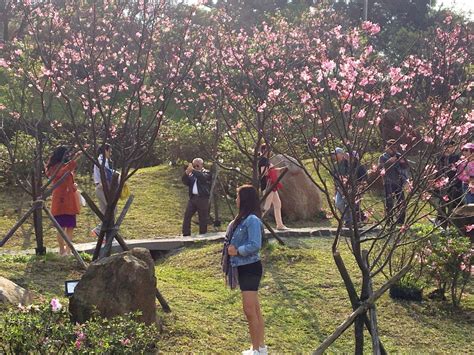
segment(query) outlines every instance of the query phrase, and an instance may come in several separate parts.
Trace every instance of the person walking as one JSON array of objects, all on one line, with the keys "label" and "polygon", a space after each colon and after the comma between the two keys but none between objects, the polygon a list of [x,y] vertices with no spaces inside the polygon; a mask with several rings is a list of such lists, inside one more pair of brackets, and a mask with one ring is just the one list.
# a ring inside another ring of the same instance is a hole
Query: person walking
[{"label": "person walking", "polygon": [[204,169],[204,161],[200,158],[195,158],[187,167],[182,177],[182,181],[184,185],[188,186],[189,192],[189,200],[185,211],[182,228],[182,232],[183,236],[191,236],[191,220],[196,211],[198,212],[199,222],[199,233],[203,234],[207,233],[208,218],[209,210],[210,187],[212,178],[211,174],[208,170]]},{"label": "person walking", "polygon": [[386,142],[385,151],[379,158],[379,167],[380,173],[383,177],[383,181],[385,194],[385,209],[387,221],[392,221],[394,217],[395,212],[398,212],[395,222],[398,224],[404,224],[406,213],[405,198],[403,189],[408,180],[408,164],[405,158],[397,150],[395,139],[391,139]]},{"label": "person walking", "polygon": [[349,161],[348,156],[345,152],[343,148],[338,147],[331,153],[334,163],[334,168],[333,175],[335,187],[335,204],[336,208],[340,211],[345,228],[346,227],[352,227],[352,215],[348,208],[348,205],[343,193],[344,187],[347,183],[349,176],[350,171],[349,166]]},{"label": "person walking", "polygon": [[[112,180],[113,170],[111,167],[112,148],[110,144],[106,143],[99,148],[98,155],[98,159],[99,167],[94,163],[93,174],[93,178],[95,186],[95,193],[97,198],[99,202],[99,208],[103,215],[105,214],[107,206],[107,200],[104,192],[104,188],[103,183],[101,177],[100,167],[104,165],[106,181],[107,184],[110,184]],[[93,237],[98,237],[101,231],[102,223],[100,223],[91,231],[90,235]]]},{"label": "person walking", "polygon": [[262,222],[260,218],[260,204],[257,190],[252,185],[243,185],[237,189],[237,195],[236,204],[239,211],[238,216],[228,225],[222,256],[222,265],[226,278],[226,282],[232,290],[239,286],[241,291],[243,310],[247,320],[252,345],[250,349],[241,353],[246,355],[269,354],[264,342],[264,320],[262,314],[258,295],[258,291],[263,272],[263,268],[259,254],[262,245],[263,231]]},{"label": "person walking", "polygon": [[357,223],[363,223],[367,221],[367,217],[364,212],[361,208],[361,201],[363,198],[363,191],[367,188],[368,172],[366,168],[360,161],[359,155],[357,151],[352,151],[352,162],[350,165],[353,167],[350,169],[351,173],[355,174],[355,181],[356,179],[355,187],[357,192],[355,198],[355,206],[357,219]]},{"label": "person walking", "polygon": [[462,184],[462,189],[464,196],[464,202],[467,204],[474,204],[474,143],[466,143],[462,148],[462,158],[458,166],[458,178]]},{"label": "person walking", "polygon": [[[66,176],[58,186],[53,190],[52,194],[51,213],[64,231],[69,240],[73,241],[73,236],[77,223],[76,217],[80,211],[80,204],[78,200],[77,189],[74,179],[74,173],[77,168],[77,160],[80,156],[81,152],[76,153],[70,160],[70,153],[68,147],[64,146],[60,146],[54,150],[46,166],[46,174],[52,181],[52,185],[56,184],[65,174]],[[59,249],[59,254],[62,256],[71,255],[71,251],[69,247],[63,239],[59,232],[57,238]]]},{"label": "person walking", "polygon": [[[266,144],[262,144],[260,148],[260,156],[258,162],[258,166],[260,178],[260,183],[261,191],[265,194],[266,190],[268,189],[277,181],[279,172],[285,168],[277,168],[269,162],[271,152],[269,148]],[[266,214],[273,205],[273,209],[276,223],[276,228],[279,230],[285,230],[289,229],[283,224],[281,213],[281,199],[277,191],[283,187],[281,183],[278,183],[268,195],[264,202],[262,217]]]}]

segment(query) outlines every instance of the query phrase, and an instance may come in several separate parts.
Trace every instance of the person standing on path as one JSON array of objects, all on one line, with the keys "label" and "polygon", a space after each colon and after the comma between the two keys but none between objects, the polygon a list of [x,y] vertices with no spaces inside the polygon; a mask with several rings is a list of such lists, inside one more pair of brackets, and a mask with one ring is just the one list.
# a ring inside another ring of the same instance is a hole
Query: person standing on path
[{"label": "person standing on path", "polygon": [[[111,144],[105,143],[99,148],[98,157],[98,162],[100,166],[98,166],[94,164],[93,173],[93,178],[95,186],[95,193],[97,198],[99,202],[99,208],[102,213],[105,214],[107,206],[107,201],[105,196],[103,183],[101,178],[100,167],[104,164],[105,173],[106,177],[106,183],[110,184],[112,180],[113,171],[110,166],[111,162],[112,150]],[[102,223],[99,223],[91,232],[91,237],[98,237],[101,231]]]},{"label": "person standing on path", "polygon": [[[52,194],[51,213],[64,231],[70,241],[73,241],[73,233],[77,223],[76,217],[80,210],[80,206],[77,194],[77,187],[74,180],[74,173],[77,168],[77,160],[80,156],[81,152],[76,153],[70,160],[69,149],[63,145],[54,150],[46,166],[46,175],[52,179],[52,185],[56,184],[65,174],[66,176],[58,186],[54,189]],[[59,234],[57,236],[59,248],[59,254],[62,256],[71,255],[71,250]]]},{"label": "person standing on path", "polygon": [[259,254],[262,245],[263,231],[262,222],[260,218],[260,204],[257,190],[252,185],[243,185],[237,189],[237,195],[236,204],[239,211],[238,216],[228,225],[222,256],[222,265],[226,278],[226,283],[233,289],[240,286],[244,313],[247,319],[252,346],[249,350],[243,351],[242,355],[249,355],[268,354],[268,350],[264,343],[264,322],[258,296],[258,291],[263,272],[263,269]]},{"label": "person standing on path", "polygon": [[187,167],[182,177],[182,181],[184,185],[188,186],[189,192],[189,199],[183,220],[182,231],[183,236],[191,236],[191,220],[196,211],[198,212],[199,222],[199,234],[203,234],[207,233],[208,218],[209,208],[210,188],[212,177],[209,171],[204,169],[204,161],[200,158],[195,158]]},{"label": "person standing on path", "polygon": [[[258,161],[258,165],[260,180],[260,186],[263,193],[268,189],[277,181],[279,172],[285,168],[276,168],[269,160],[271,151],[266,144],[262,144],[260,148],[260,156]],[[274,214],[276,223],[276,228],[279,230],[285,230],[289,229],[283,224],[281,213],[282,202],[277,191],[283,187],[281,183],[278,183],[269,194],[264,202],[262,218],[271,207],[273,205]]]},{"label": "person standing on path", "polygon": [[386,142],[385,151],[379,158],[379,168],[383,177],[383,181],[385,193],[385,209],[387,220],[391,220],[396,217],[395,222],[400,225],[404,224],[405,220],[406,211],[404,191],[403,190],[408,180],[408,164],[405,158],[397,150],[395,139],[391,139]]}]

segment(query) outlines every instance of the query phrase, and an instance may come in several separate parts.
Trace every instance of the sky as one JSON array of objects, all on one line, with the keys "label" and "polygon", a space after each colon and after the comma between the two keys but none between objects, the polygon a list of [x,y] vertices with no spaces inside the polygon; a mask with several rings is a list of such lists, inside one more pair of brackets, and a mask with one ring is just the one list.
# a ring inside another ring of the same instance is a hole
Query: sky
[{"label": "sky", "polygon": [[460,12],[469,11],[471,12],[471,19],[474,13],[474,0],[439,0],[437,1],[438,5],[443,3],[444,7],[454,7],[455,10]]},{"label": "sky", "polygon": [[[474,13],[474,0],[437,0],[437,6],[441,5],[441,3],[445,7],[455,7],[453,8],[457,11],[465,12],[463,11],[470,11],[471,13],[471,19]],[[198,0],[184,0],[184,2],[192,4],[198,2]]]}]

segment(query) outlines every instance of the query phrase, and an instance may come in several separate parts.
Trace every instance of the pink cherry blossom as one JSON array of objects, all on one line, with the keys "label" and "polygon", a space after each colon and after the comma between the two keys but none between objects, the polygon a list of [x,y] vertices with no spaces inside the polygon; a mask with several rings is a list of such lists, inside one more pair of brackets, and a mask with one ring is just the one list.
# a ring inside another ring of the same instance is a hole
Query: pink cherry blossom
[{"label": "pink cherry blossom", "polygon": [[62,305],[58,299],[57,298],[53,298],[50,303],[52,311],[54,312],[58,312],[62,309]]},{"label": "pink cherry blossom", "polygon": [[380,32],[380,26],[369,21],[366,21],[362,23],[362,28],[366,31],[371,35],[374,35]]}]

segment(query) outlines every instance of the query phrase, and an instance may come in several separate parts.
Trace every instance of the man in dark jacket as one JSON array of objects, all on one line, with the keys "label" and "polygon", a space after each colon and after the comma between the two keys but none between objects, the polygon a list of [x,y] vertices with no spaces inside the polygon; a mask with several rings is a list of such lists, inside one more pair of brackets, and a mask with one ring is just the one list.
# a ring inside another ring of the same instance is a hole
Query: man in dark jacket
[{"label": "man in dark jacket", "polygon": [[191,220],[193,215],[198,211],[199,223],[199,234],[206,234],[207,230],[210,190],[210,186],[212,178],[210,172],[203,168],[203,160],[200,158],[195,158],[192,163],[189,164],[182,177],[183,184],[187,185],[189,189],[189,199],[185,213],[182,228],[183,236],[191,236]]},{"label": "man in dark jacket", "polygon": [[[405,198],[403,189],[408,180],[408,164],[405,158],[397,151],[396,140],[392,139],[387,141],[386,145],[385,152],[379,159],[379,168],[383,177],[385,196],[385,207],[387,219],[389,221],[396,217],[396,224],[404,224],[406,212]],[[397,216],[393,215],[397,212]]]}]

